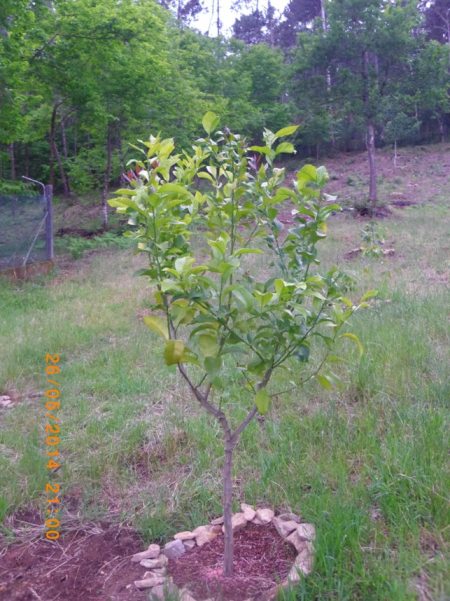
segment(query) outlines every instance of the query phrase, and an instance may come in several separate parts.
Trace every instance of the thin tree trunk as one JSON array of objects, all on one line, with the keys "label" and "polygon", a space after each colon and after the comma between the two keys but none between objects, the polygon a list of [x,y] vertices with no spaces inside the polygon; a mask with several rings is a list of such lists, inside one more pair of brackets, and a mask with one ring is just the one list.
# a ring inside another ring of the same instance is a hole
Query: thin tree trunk
[{"label": "thin tree trunk", "polygon": [[[326,34],[328,29],[328,25],[325,4],[325,0],[320,0],[321,19],[322,27],[324,34]],[[331,72],[330,67],[327,67],[326,72],[327,89],[328,93],[331,91]]]},{"label": "thin tree trunk", "polygon": [[375,128],[372,122],[369,121],[367,125],[367,137],[366,144],[368,153],[369,161],[369,200],[372,204],[372,211],[377,202],[377,173],[375,155]]},{"label": "thin tree trunk", "polygon": [[56,121],[58,109],[61,103],[55,103],[52,112],[50,134],[51,157],[50,176],[51,185],[54,187],[54,166],[55,160],[58,164],[61,181],[63,185],[64,195],[69,197],[71,194],[70,183],[64,168],[56,142]]},{"label": "thin tree trunk", "polygon": [[67,161],[68,155],[68,149],[66,132],[65,125],[65,118],[63,117],[60,124],[61,126],[61,136],[63,152],[64,157]]},{"label": "thin tree trunk", "polygon": [[10,176],[11,180],[15,180],[16,178],[16,170],[15,149],[15,145],[13,141],[8,147],[8,152],[10,160]]},{"label": "thin tree trunk", "polygon": [[398,169],[397,168],[397,161],[398,157],[397,150],[397,140],[395,140],[394,143],[394,170]]},{"label": "thin tree trunk", "polygon": [[443,119],[440,117],[438,117],[438,124],[439,128],[440,138],[441,143],[444,143],[445,141],[445,133]]},{"label": "thin tree trunk", "polygon": [[225,452],[225,459],[223,473],[223,498],[224,520],[224,576],[229,577],[233,575],[233,566],[234,546],[232,524],[232,473],[233,455],[234,447],[230,441],[226,439]]},{"label": "thin tree trunk", "polygon": [[112,162],[112,142],[111,125],[108,125],[107,134],[106,147],[107,155],[106,166],[104,176],[104,182],[102,194],[102,206],[103,224],[103,228],[106,230],[108,226],[108,206],[107,202],[109,193],[109,187],[111,174]]},{"label": "thin tree trunk", "polygon": [[220,10],[220,0],[217,0],[217,21],[216,19],[217,27],[217,36],[220,37],[221,33],[221,29]]},{"label": "thin tree trunk", "polygon": [[375,154],[375,128],[372,113],[372,107],[370,106],[369,79],[369,51],[364,49],[362,64],[363,90],[363,99],[365,110],[367,127],[366,132],[366,147],[368,152],[369,166],[369,202],[372,203],[372,213],[377,200],[377,178]]},{"label": "thin tree trunk", "polygon": [[29,144],[27,143],[25,143],[25,151],[24,162],[25,176],[28,177],[29,177],[29,168],[30,164],[29,155]]}]

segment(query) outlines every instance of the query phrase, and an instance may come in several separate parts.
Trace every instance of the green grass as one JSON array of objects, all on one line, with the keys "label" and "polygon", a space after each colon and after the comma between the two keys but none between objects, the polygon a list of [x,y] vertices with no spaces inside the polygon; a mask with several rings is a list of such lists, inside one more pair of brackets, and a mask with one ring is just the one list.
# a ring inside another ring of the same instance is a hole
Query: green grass
[{"label": "green grass", "polygon": [[[448,402],[450,398],[449,265],[449,203],[444,200],[408,208],[383,223],[388,247],[396,248],[396,256],[383,259],[357,258],[346,262],[344,254],[359,244],[362,222],[346,217],[334,218],[322,257],[325,265],[337,262],[357,279],[354,296],[369,288],[379,288],[380,296],[372,309],[360,313],[351,325],[366,347],[361,362],[350,345],[343,347],[342,388],[326,393],[314,383],[277,398],[265,423],[254,422],[244,434],[236,458],[235,499],[293,509],[316,524],[318,533],[315,571],[285,600],[411,601],[419,597],[414,584],[424,578],[430,599],[444,601],[450,594],[444,559],[448,529]],[[0,513],[6,533],[10,525],[9,516],[22,507],[43,508],[43,488],[48,479],[43,459],[43,400],[30,394],[45,390],[44,359],[46,352],[61,354],[62,411],[63,466],[59,478],[68,510],[82,520],[101,517],[133,523],[146,540],[164,540],[176,531],[188,529],[220,513],[220,496],[222,455],[219,429],[199,411],[174,370],[163,365],[160,342],[140,322],[149,293],[144,280],[132,276],[130,268],[138,269],[141,260],[124,249],[97,253],[75,264],[67,274],[18,285],[0,282],[0,392],[15,392],[20,399],[14,409],[0,413]],[[229,402],[235,402],[241,393],[237,385],[229,390]],[[274,383],[273,390],[285,389],[282,373]]]}]

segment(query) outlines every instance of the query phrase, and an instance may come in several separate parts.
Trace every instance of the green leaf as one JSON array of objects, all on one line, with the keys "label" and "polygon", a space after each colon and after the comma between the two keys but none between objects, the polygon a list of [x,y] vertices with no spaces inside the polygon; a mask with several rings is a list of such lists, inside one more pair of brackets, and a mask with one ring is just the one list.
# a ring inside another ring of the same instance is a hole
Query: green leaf
[{"label": "green leaf", "polygon": [[284,153],[289,154],[293,154],[296,152],[293,144],[288,142],[284,142],[280,144],[279,144],[275,150],[275,154],[278,155]]},{"label": "green leaf", "polygon": [[264,416],[268,411],[270,406],[271,398],[267,392],[265,388],[263,388],[256,393],[254,401],[259,413]]},{"label": "green leaf", "polygon": [[378,290],[373,289],[368,291],[361,297],[361,302],[364,302],[368,300],[377,296],[378,296]]},{"label": "green leaf", "polygon": [[244,254],[264,254],[262,250],[261,249],[251,248],[242,248],[240,249],[234,253],[234,256],[238,257]]},{"label": "green leaf", "polygon": [[198,337],[198,345],[202,353],[206,357],[213,357],[217,355],[219,350],[219,346],[217,341],[217,337],[213,335],[204,333]]},{"label": "green leaf", "polygon": [[283,128],[279,130],[275,133],[275,137],[278,138],[289,136],[295,134],[299,127],[299,125],[292,125]]},{"label": "green leaf", "polygon": [[315,375],[317,380],[322,387],[327,390],[331,390],[333,389],[333,385],[331,380],[328,375],[321,374]]},{"label": "green leaf", "polygon": [[269,148],[265,146],[252,146],[248,149],[252,151],[253,151],[266,155],[270,153],[270,148]]},{"label": "green leaf", "polygon": [[148,328],[164,338],[168,341],[169,337],[168,329],[166,321],[161,318],[154,316],[145,316],[143,319],[144,323],[146,324]]},{"label": "green leaf", "polygon": [[317,181],[317,168],[310,164],[306,164],[297,174],[297,183],[300,190],[306,187],[307,184],[313,182]]},{"label": "green leaf", "polygon": [[360,357],[362,356],[364,352],[364,348],[359,338],[355,334],[348,332],[343,334],[339,337],[343,338],[347,338],[354,342],[354,343],[358,348]]},{"label": "green leaf", "polygon": [[165,347],[164,352],[164,358],[167,365],[173,365],[182,362],[183,356],[185,353],[185,343],[181,340],[168,340]]},{"label": "green leaf", "polygon": [[202,120],[202,124],[207,134],[209,135],[215,131],[218,127],[220,122],[220,118],[214,113],[210,111],[205,114]]},{"label": "green leaf", "polygon": [[222,361],[220,357],[206,357],[204,363],[205,368],[208,373],[209,376],[213,377],[217,375],[219,373],[222,366]]}]

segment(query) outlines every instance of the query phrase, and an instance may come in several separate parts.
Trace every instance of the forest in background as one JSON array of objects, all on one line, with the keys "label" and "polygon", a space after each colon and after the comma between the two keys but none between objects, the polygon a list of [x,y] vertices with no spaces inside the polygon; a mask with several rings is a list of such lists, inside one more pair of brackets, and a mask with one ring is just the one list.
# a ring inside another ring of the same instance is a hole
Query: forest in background
[{"label": "forest in background", "polygon": [[295,142],[300,158],[367,148],[371,172],[370,200],[377,200],[375,146],[445,141],[450,128],[450,0],[291,0],[280,14],[269,2],[237,0],[233,36],[224,36],[221,27],[221,0],[213,0],[214,36],[200,33],[191,24],[200,11],[212,10],[199,0],[3,0],[0,7],[0,179],[4,188],[24,175],[52,183],[57,191],[67,196],[101,189],[105,206],[111,185],[117,184],[135,150],[129,145],[153,132],[173,137],[184,147],[201,133],[201,116],[209,109],[221,115],[221,123],[258,143],[263,128],[275,130],[289,123],[301,124]]}]

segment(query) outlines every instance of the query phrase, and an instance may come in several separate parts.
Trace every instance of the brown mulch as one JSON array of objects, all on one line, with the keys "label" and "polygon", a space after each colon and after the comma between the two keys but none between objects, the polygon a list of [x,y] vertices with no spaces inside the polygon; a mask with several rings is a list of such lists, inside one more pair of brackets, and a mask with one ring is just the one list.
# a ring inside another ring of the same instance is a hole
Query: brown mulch
[{"label": "brown mulch", "polygon": [[178,588],[187,587],[199,601],[211,598],[227,601],[243,601],[249,597],[267,591],[286,578],[294,562],[296,554],[292,546],[284,541],[277,532],[273,525],[263,526],[248,524],[245,528],[234,534],[234,575],[230,578],[224,578],[222,568],[224,548],[224,537],[220,536],[202,547],[195,547],[176,560],[169,560],[169,572]]},{"label": "brown mulch", "polygon": [[131,563],[130,556],[143,549],[143,543],[135,531],[129,528],[106,524],[84,526],[67,532],[63,531],[60,539],[55,542],[46,541],[42,536],[28,542],[6,546],[0,538],[0,601],[145,601],[148,595],[137,590],[133,584],[134,580],[142,578],[145,570],[138,564]]}]

